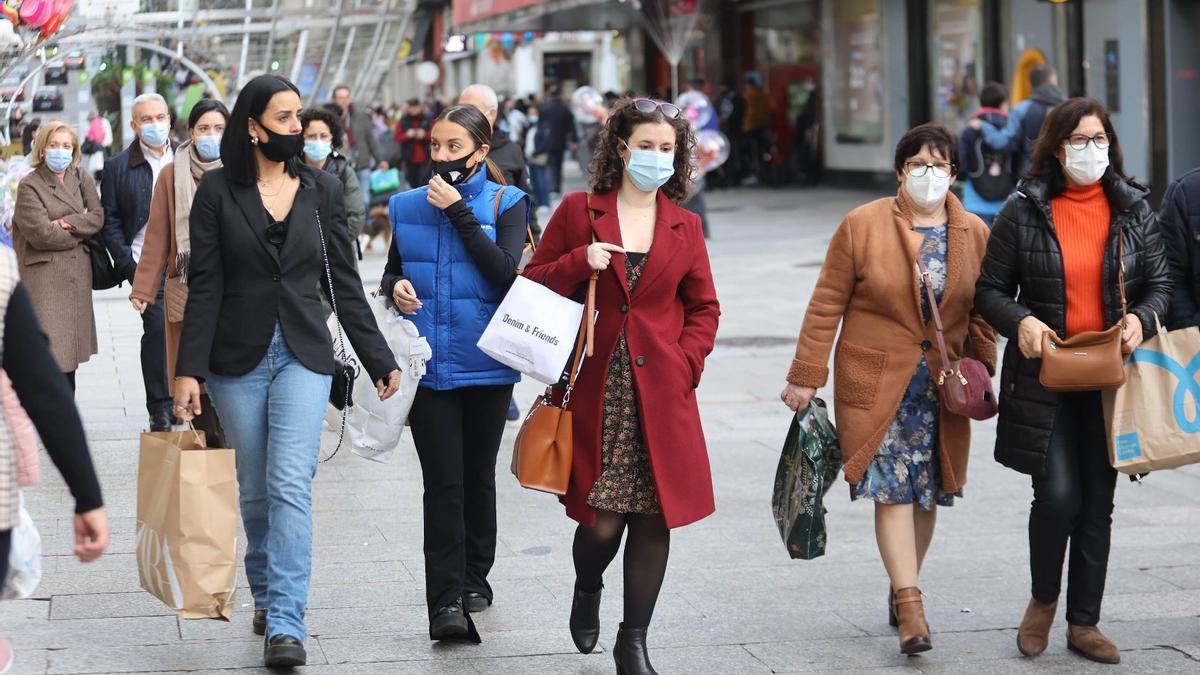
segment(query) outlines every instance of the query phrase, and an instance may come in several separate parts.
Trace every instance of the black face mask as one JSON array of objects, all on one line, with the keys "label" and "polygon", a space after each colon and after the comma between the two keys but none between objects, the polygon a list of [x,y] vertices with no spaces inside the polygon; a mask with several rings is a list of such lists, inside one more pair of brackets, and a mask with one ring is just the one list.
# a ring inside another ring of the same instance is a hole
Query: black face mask
[{"label": "black face mask", "polygon": [[268,160],[275,162],[283,162],[299,155],[304,143],[303,134],[277,134],[268,129],[259,122],[259,126],[266,135],[266,142],[260,141],[258,146]]},{"label": "black face mask", "polygon": [[474,172],[478,165],[468,167],[467,163],[475,153],[471,153],[457,160],[441,161],[432,161],[432,167],[434,172],[449,184],[456,185],[465,182]]}]

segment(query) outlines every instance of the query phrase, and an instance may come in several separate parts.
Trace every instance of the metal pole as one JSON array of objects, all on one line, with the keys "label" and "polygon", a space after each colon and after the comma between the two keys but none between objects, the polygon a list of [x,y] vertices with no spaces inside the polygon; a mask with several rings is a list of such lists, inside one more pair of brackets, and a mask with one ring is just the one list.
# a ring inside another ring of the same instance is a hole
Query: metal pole
[{"label": "metal pole", "polygon": [[273,0],[271,9],[272,15],[265,54],[263,68],[264,72],[269,72],[274,46],[278,16],[278,6],[279,0]]},{"label": "metal pole", "polygon": [[[243,33],[243,37],[238,70],[237,88],[240,92],[246,81],[245,74],[246,70],[249,47],[250,34],[248,31]],[[251,20],[250,16],[253,0],[246,0],[245,7],[247,13],[243,23],[248,26]]]},{"label": "metal pole", "polygon": [[371,45],[368,50],[368,56],[360,69],[355,81],[354,92],[362,91],[361,90],[365,84],[365,77],[378,54],[379,46],[383,31],[387,22],[382,20],[388,11],[392,8],[393,0],[388,0],[388,3],[382,3],[380,7],[380,15],[381,21],[376,26]]},{"label": "metal pole", "polygon": [[[396,31],[396,38],[393,48],[387,52],[388,65],[390,65],[399,49],[407,32],[412,16],[412,10],[415,0],[411,0],[406,4],[404,16],[400,20],[399,30]],[[385,68],[384,75],[376,80],[375,86],[373,90],[373,98],[377,97],[383,85],[387,69]]]},{"label": "metal pole", "polygon": [[[309,29],[305,28],[301,32],[299,37],[290,75],[290,79],[293,83],[299,79],[300,72],[302,68],[309,37]],[[306,10],[310,10],[313,6],[313,0],[305,0],[304,6]],[[311,11],[307,11],[306,14],[311,15]]]},{"label": "metal pole", "polygon": [[325,72],[327,67],[340,29],[345,0],[338,0],[337,13],[334,24],[330,31],[326,46],[313,88],[308,98],[308,104],[311,106],[317,95],[323,82]]},{"label": "metal pole", "polygon": [[335,86],[339,86],[344,80],[347,62],[356,38],[357,27],[352,26],[343,47],[341,58],[333,80]]}]

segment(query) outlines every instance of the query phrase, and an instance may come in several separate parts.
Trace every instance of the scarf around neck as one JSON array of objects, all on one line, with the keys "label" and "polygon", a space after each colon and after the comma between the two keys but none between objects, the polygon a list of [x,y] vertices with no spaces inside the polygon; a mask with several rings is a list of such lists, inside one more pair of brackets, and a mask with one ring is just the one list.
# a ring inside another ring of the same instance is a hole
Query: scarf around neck
[{"label": "scarf around neck", "polygon": [[209,162],[203,160],[195,149],[193,143],[189,140],[175,150],[174,196],[175,200],[175,237],[177,248],[177,257],[176,264],[181,282],[186,285],[188,277],[188,269],[190,262],[190,210],[200,179],[205,172],[221,166],[221,159]]}]

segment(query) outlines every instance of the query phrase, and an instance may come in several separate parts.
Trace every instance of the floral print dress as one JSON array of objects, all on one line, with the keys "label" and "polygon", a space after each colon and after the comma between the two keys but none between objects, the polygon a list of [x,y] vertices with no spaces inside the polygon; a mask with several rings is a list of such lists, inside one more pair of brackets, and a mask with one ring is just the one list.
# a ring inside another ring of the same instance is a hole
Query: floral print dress
[{"label": "floral print dress", "polygon": [[[941,490],[938,432],[940,405],[936,383],[923,355],[912,377],[897,412],[864,475],[851,491],[852,499],[867,499],[886,504],[916,504],[921,510],[930,511],[936,506],[952,506],[955,497],[963,493],[947,494]],[[918,253],[930,275],[935,295],[940,302],[946,280],[947,229],[944,225],[915,229],[925,237]],[[922,286],[920,296],[923,318],[927,323],[931,320],[927,297]]]},{"label": "floral print dress", "polygon": [[[621,513],[659,513],[661,510],[642,431],[639,405],[633,380],[632,365],[624,330],[619,336],[609,367],[604,391],[601,442],[601,474],[588,494],[587,503],[594,508]],[[644,270],[647,254],[628,253],[624,256],[629,292],[633,293]]]}]

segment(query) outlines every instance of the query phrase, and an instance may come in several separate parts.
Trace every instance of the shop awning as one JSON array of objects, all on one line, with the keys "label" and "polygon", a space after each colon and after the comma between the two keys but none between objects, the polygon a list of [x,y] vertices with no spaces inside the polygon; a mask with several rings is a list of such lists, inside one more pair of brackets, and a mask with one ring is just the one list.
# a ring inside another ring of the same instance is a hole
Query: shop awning
[{"label": "shop awning", "polygon": [[453,0],[453,18],[456,32],[469,33],[494,32],[569,31],[626,29],[637,21],[629,2],[608,0]]}]

